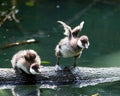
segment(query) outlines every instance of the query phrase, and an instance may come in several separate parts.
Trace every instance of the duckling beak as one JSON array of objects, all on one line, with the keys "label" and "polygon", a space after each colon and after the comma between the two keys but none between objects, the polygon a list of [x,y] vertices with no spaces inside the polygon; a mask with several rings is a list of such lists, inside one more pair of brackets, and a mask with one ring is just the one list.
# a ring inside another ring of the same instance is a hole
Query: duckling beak
[{"label": "duckling beak", "polygon": [[87,49],[88,49],[89,45],[87,44],[86,43],[84,47]]}]

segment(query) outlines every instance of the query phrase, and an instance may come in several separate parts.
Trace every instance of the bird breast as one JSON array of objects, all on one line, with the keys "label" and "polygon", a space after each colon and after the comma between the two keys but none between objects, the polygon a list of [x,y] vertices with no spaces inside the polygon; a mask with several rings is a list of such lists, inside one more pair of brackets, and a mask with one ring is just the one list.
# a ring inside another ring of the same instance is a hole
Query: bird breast
[{"label": "bird breast", "polygon": [[74,55],[74,51],[70,45],[69,44],[65,44],[61,46],[60,51],[63,57],[72,57]]},{"label": "bird breast", "polygon": [[[59,48],[60,52],[64,58],[76,56],[80,55],[82,52],[82,50],[80,50],[77,48],[76,47],[78,46],[74,45],[76,46],[69,44],[71,43],[63,43],[65,44],[61,45],[60,50]],[[80,53],[80,51],[81,51],[81,52]]]}]

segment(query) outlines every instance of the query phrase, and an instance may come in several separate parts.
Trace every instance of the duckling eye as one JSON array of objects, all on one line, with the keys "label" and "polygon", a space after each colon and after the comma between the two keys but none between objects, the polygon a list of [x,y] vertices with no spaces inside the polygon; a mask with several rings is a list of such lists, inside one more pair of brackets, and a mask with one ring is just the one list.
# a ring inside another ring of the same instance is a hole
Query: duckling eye
[{"label": "duckling eye", "polygon": [[38,66],[32,66],[32,69],[38,69]]}]

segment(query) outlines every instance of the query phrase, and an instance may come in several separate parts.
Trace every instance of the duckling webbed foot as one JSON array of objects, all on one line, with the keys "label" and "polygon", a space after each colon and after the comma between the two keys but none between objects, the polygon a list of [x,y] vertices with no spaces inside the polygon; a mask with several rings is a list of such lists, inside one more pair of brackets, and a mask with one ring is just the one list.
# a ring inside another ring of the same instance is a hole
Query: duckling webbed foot
[{"label": "duckling webbed foot", "polygon": [[59,66],[57,63],[55,66],[55,71],[61,71],[64,70],[60,67],[62,66]]},{"label": "duckling webbed foot", "polygon": [[81,74],[79,67],[75,66],[77,67],[72,67],[71,70],[72,73],[76,75],[76,74],[79,75]]}]

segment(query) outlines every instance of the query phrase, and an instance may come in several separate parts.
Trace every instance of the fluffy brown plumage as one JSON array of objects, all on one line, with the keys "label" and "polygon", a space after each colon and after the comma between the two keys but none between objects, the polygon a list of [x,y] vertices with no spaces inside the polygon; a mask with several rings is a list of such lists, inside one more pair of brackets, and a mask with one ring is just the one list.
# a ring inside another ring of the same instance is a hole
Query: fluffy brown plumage
[{"label": "fluffy brown plumage", "polygon": [[64,38],[60,40],[60,41],[57,45],[55,49],[55,54],[57,58],[57,67],[59,68],[56,68],[57,70],[62,69],[58,66],[60,65],[59,62],[59,58],[62,57],[66,58],[70,57],[74,57],[74,62],[73,66],[76,67],[77,63],[76,62],[78,57],[80,57],[84,48],[86,48],[86,50],[89,46],[89,41],[87,36],[85,35],[80,36],[82,37],[78,37],[78,33],[82,30],[84,22],[83,20],[80,24],[81,25],[79,25],[73,29],[71,29],[71,27],[64,23],[65,22],[59,21],[58,22],[63,25],[65,31],[64,35],[66,36]]},{"label": "fluffy brown plumage", "polygon": [[14,55],[12,58],[11,63],[12,63],[12,67],[17,71],[21,73],[23,71],[28,74],[39,74],[40,72],[40,68],[41,60],[39,56],[35,51],[30,49],[31,50],[23,50],[19,51],[15,54]]}]

